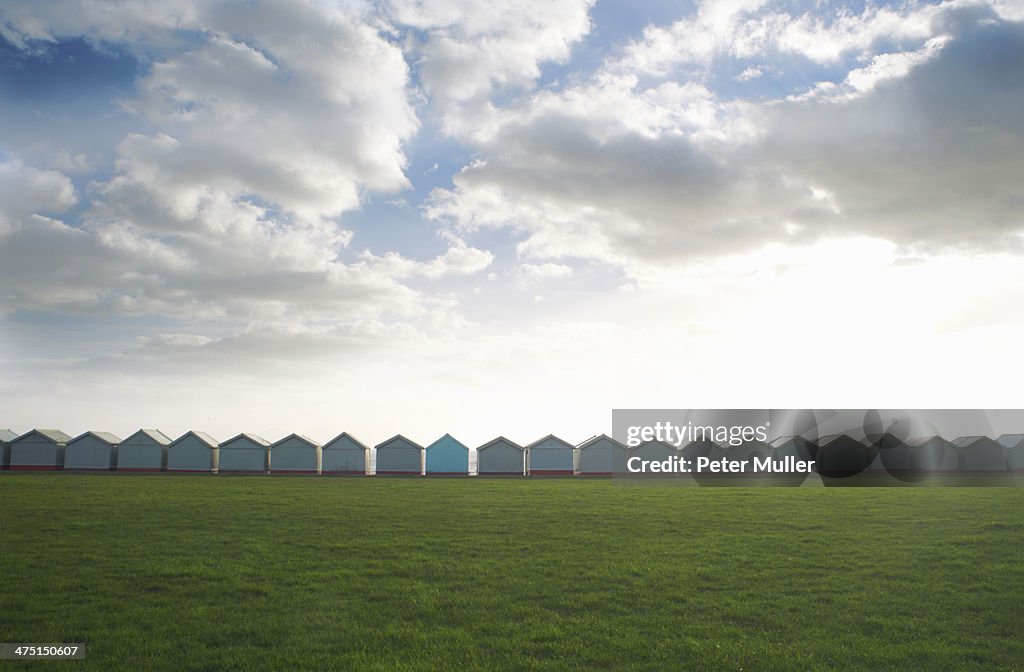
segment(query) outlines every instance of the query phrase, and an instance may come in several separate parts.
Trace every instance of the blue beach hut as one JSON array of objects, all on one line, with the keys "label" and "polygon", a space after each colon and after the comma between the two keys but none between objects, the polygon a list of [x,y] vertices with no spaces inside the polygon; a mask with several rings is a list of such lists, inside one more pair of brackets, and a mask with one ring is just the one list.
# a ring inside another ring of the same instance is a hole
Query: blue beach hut
[{"label": "blue beach hut", "polygon": [[469,448],[447,433],[426,447],[425,470],[427,475],[452,476],[467,476],[469,472]]}]

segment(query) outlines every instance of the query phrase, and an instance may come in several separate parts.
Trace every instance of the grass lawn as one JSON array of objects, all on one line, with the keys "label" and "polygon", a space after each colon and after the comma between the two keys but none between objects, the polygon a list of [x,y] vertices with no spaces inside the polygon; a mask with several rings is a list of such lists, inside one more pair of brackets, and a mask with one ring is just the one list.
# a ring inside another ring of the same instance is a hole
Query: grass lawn
[{"label": "grass lawn", "polygon": [[1024,670],[1024,488],[680,488],[662,485],[625,485],[596,480],[495,480],[4,474],[0,477],[0,641],[86,642],[86,661],[0,663],[4,669],[189,670],[491,670],[705,670]]}]

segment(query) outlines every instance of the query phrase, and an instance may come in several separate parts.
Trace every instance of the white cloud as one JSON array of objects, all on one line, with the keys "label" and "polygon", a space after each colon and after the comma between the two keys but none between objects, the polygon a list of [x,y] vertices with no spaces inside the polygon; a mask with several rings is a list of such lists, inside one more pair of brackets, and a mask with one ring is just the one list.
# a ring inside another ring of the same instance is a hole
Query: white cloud
[{"label": "white cloud", "polygon": [[805,244],[821,237],[864,234],[918,247],[987,249],[1018,246],[1024,189],[1015,174],[1024,157],[1024,126],[1015,110],[1024,107],[1024,80],[1013,66],[1024,53],[1024,29],[1020,24],[994,21],[989,14],[973,11],[942,15],[943,25],[956,31],[917,50],[880,56],[850,74],[848,83],[822,94],[764,103],[722,102],[701,85],[639,84],[635,77],[600,73],[590,81],[559,93],[540,92],[527,105],[507,109],[493,132],[479,136],[480,157],[457,175],[453,189],[436,191],[426,213],[464,228],[509,227],[526,235],[518,252],[534,259],[589,257],[620,265],[633,275],[646,273],[649,265],[667,265],[772,243]]},{"label": "white cloud", "polygon": [[449,236],[450,247],[442,254],[428,261],[418,261],[406,258],[396,252],[388,252],[380,256],[367,252],[362,255],[363,267],[385,269],[388,277],[401,278],[420,277],[435,279],[451,275],[471,275],[484,270],[490,266],[495,256],[489,251],[470,247],[460,239]]},{"label": "white cloud", "polygon": [[0,234],[3,234],[33,214],[44,213],[62,213],[77,202],[77,194],[70,180],[62,173],[51,170],[39,170],[22,164],[15,160],[0,161]]},{"label": "white cloud", "polygon": [[540,281],[550,279],[562,279],[570,277],[573,272],[572,268],[567,265],[547,262],[538,264],[521,264],[517,266],[517,275],[526,280],[531,281]]},{"label": "white cloud", "polygon": [[53,165],[56,169],[65,173],[74,174],[80,174],[87,173],[95,168],[93,162],[83,153],[72,154],[65,150],[59,150],[54,160]]},{"label": "white cloud", "polygon": [[763,67],[753,66],[745,69],[738,75],[734,78],[739,81],[750,81],[762,77],[764,73]]},{"label": "white cloud", "polygon": [[471,131],[481,123],[481,115],[488,114],[492,94],[506,88],[530,88],[540,75],[540,65],[546,62],[560,62],[568,58],[573,44],[582,39],[590,31],[589,10],[595,0],[571,0],[560,2],[540,0],[494,2],[489,0],[389,0],[386,4],[389,15],[396,23],[422,31],[424,38],[409,45],[416,62],[422,86],[441,115],[446,132],[458,135]]},{"label": "white cloud", "polygon": [[629,44],[622,58],[610,66],[619,71],[662,76],[669,75],[676,67],[692,65],[707,68],[716,58],[727,57],[743,59],[770,56],[774,53],[795,54],[819,63],[833,63],[845,55],[863,53],[882,39],[898,43],[908,42],[918,44],[934,35],[933,21],[944,9],[940,6],[910,4],[897,9],[869,4],[859,15],[842,8],[835,12],[813,14],[809,12],[794,16],[786,11],[778,11],[766,0],[741,0],[735,1],[707,0],[699,4],[697,12],[666,27],[648,26],[642,38]]},{"label": "white cloud", "polygon": [[[10,187],[22,195],[4,200],[17,223],[0,242],[8,309],[27,308],[134,315],[157,314],[200,319],[308,321],[409,318],[422,313],[429,300],[380,268],[339,262],[338,257],[353,235],[340,226],[337,217],[359,207],[365,192],[393,192],[407,187],[403,146],[419,127],[408,94],[409,73],[400,48],[389,41],[376,17],[355,4],[337,8],[314,2],[266,2],[255,5],[197,2],[174,6],[105,5],[93,13],[74,3],[14,7],[4,15],[5,30],[27,40],[54,40],[77,36],[114,43],[149,53],[150,67],[137,81],[136,94],[121,103],[142,117],[152,132],[126,135],[118,148],[113,177],[90,184],[91,202],[76,227],[55,220],[25,217],[31,212],[60,210],[73,203],[74,189],[60,174],[15,166],[8,169],[20,182]],[[482,263],[469,251],[456,247],[429,272],[437,274]],[[36,192],[25,188],[26,179],[40,185]],[[50,267],[24,260],[48,258]]]}]

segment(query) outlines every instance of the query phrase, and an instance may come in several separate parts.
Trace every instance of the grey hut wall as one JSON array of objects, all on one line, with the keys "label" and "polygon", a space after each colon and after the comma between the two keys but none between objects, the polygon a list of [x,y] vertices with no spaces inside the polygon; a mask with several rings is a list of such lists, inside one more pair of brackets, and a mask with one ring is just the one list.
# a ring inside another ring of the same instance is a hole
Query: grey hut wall
[{"label": "grey hut wall", "polygon": [[422,465],[422,447],[403,437],[396,437],[381,444],[376,447],[376,473],[382,475],[395,474],[408,475],[421,474]]},{"label": "grey hut wall", "polygon": [[219,473],[263,473],[269,470],[271,457],[269,445],[265,445],[244,437],[227,441],[219,445],[220,458]]},{"label": "grey hut wall", "polygon": [[919,443],[917,451],[918,468],[923,471],[956,471],[959,467],[958,462],[957,447],[947,440],[938,436]]},{"label": "grey hut wall", "polygon": [[763,459],[767,457],[771,457],[774,453],[774,449],[770,444],[756,440],[752,440],[737,446],[726,446],[725,452],[729,460],[751,461],[755,458]]},{"label": "grey hut wall", "polygon": [[331,441],[322,448],[321,472],[335,474],[350,474],[365,475],[367,468],[367,447],[348,436],[341,436]]},{"label": "grey hut wall", "polygon": [[578,453],[578,470],[581,475],[593,475],[591,476],[621,474],[626,472],[626,465],[627,451],[626,447],[606,436],[602,436],[580,446]]},{"label": "grey hut wall", "polygon": [[118,471],[159,471],[167,468],[167,444],[158,440],[144,432],[138,432],[123,441],[118,448],[117,467]]},{"label": "grey hut wall", "polygon": [[501,441],[478,448],[478,475],[525,475],[525,450],[509,442]]},{"label": "grey hut wall", "polygon": [[960,471],[1006,471],[1008,467],[1006,455],[1002,446],[992,439],[985,437],[981,437],[968,444],[958,448],[958,463]]},{"label": "grey hut wall", "polygon": [[10,444],[17,436],[16,434],[7,429],[0,429],[0,469],[7,470],[10,464]]},{"label": "grey hut wall", "polygon": [[93,435],[87,434],[76,438],[68,443],[65,448],[65,469],[94,470],[112,470],[117,466],[118,445],[108,443]]},{"label": "grey hut wall", "polygon": [[39,433],[32,432],[17,438],[11,442],[10,470],[63,470],[65,454],[65,442],[55,440]]},{"label": "grey hut wall", "polygon": [[670,457],[680,454],[673,446],[659,441],[649,441],[629,450],[629,458],[638,457],[642,460],[646,461],[651,460],[664,460]]},{"label": "grey hut wall", "polygon": [[322,450],[319,445],[311,444],[296,436],[291,436],[272,445],[271,453],[271,473],[317,473],[321,470]]},{"label": "grey hut wall", "polygon": [[869,447],[853,438],[845,434],[821,439],[818,445],[816,464],[818,473],[826,477],[846,477],[864,472],[877,453],[877,447]]},{"label": "grey hut wall", "polygon": [[788,457],[792,457],[798,460],[812,460],[816,459],[817,449],[817,445],[799,436],[793,436],[775,446],[774,451],[774,460],[783,460]]},{"label": "grey hut wall", "polygon": [[194,435],[189,435],[174,442],[168,447],[167,456],[167,471],[206,472],[217,471],[219,464],[219,448],[211,446]]},{"label": "grey hut wall", "polygon": [[548,436],[534,443],[529,446],[527,459],[528,471],[531,475],[572,475],[574,471],[574,446],[555,436]]},{"label": "grey hut wall", "polygon": [[1009,470],[1018,471],[1024,470],[1024,434],[1016,434],[1012,435],[1003,435],[996,440],[1003,448],[1006,455]]},{"label": "grey hut wall", "polygon": [[715,442],[706,440],[692,442],[686,446],[680,451],[683,457],[691,462],[695,468],[699,457],[703,457],[716,462],[726,456],[725,450]]},{"label": "grey hut wall", "polygon": [[868,471],[901,472],[909,472],[918,470],[918,448],[906,442],[903,442],[891,437],[883,437],[867,449],[870,451],[874,450],[874,456],[868,467]]}]

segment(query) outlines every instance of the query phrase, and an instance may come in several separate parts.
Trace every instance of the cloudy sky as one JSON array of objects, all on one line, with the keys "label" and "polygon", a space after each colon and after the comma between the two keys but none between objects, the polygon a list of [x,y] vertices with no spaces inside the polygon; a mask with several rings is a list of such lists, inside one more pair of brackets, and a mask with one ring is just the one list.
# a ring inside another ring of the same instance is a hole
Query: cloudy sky
[{"label": "cloudy sky", "polygon": [[475,445],[500,433],[525,443],[553,431],[574,442],[611,429],[611,408],[1019,407],[1024,317],[1024,7],[1020,0],[880,3],[811,1],[395,0],[380,2],[146,0],[130,3],[1,1],[0,15],[0,426],[129,432],[146,425],[174,435],[195,427],[223,440],[244,429],[274,439],[295,430],[325,441],[344,429],[372,443],[399,432],[426,443],[447,430]]}]

